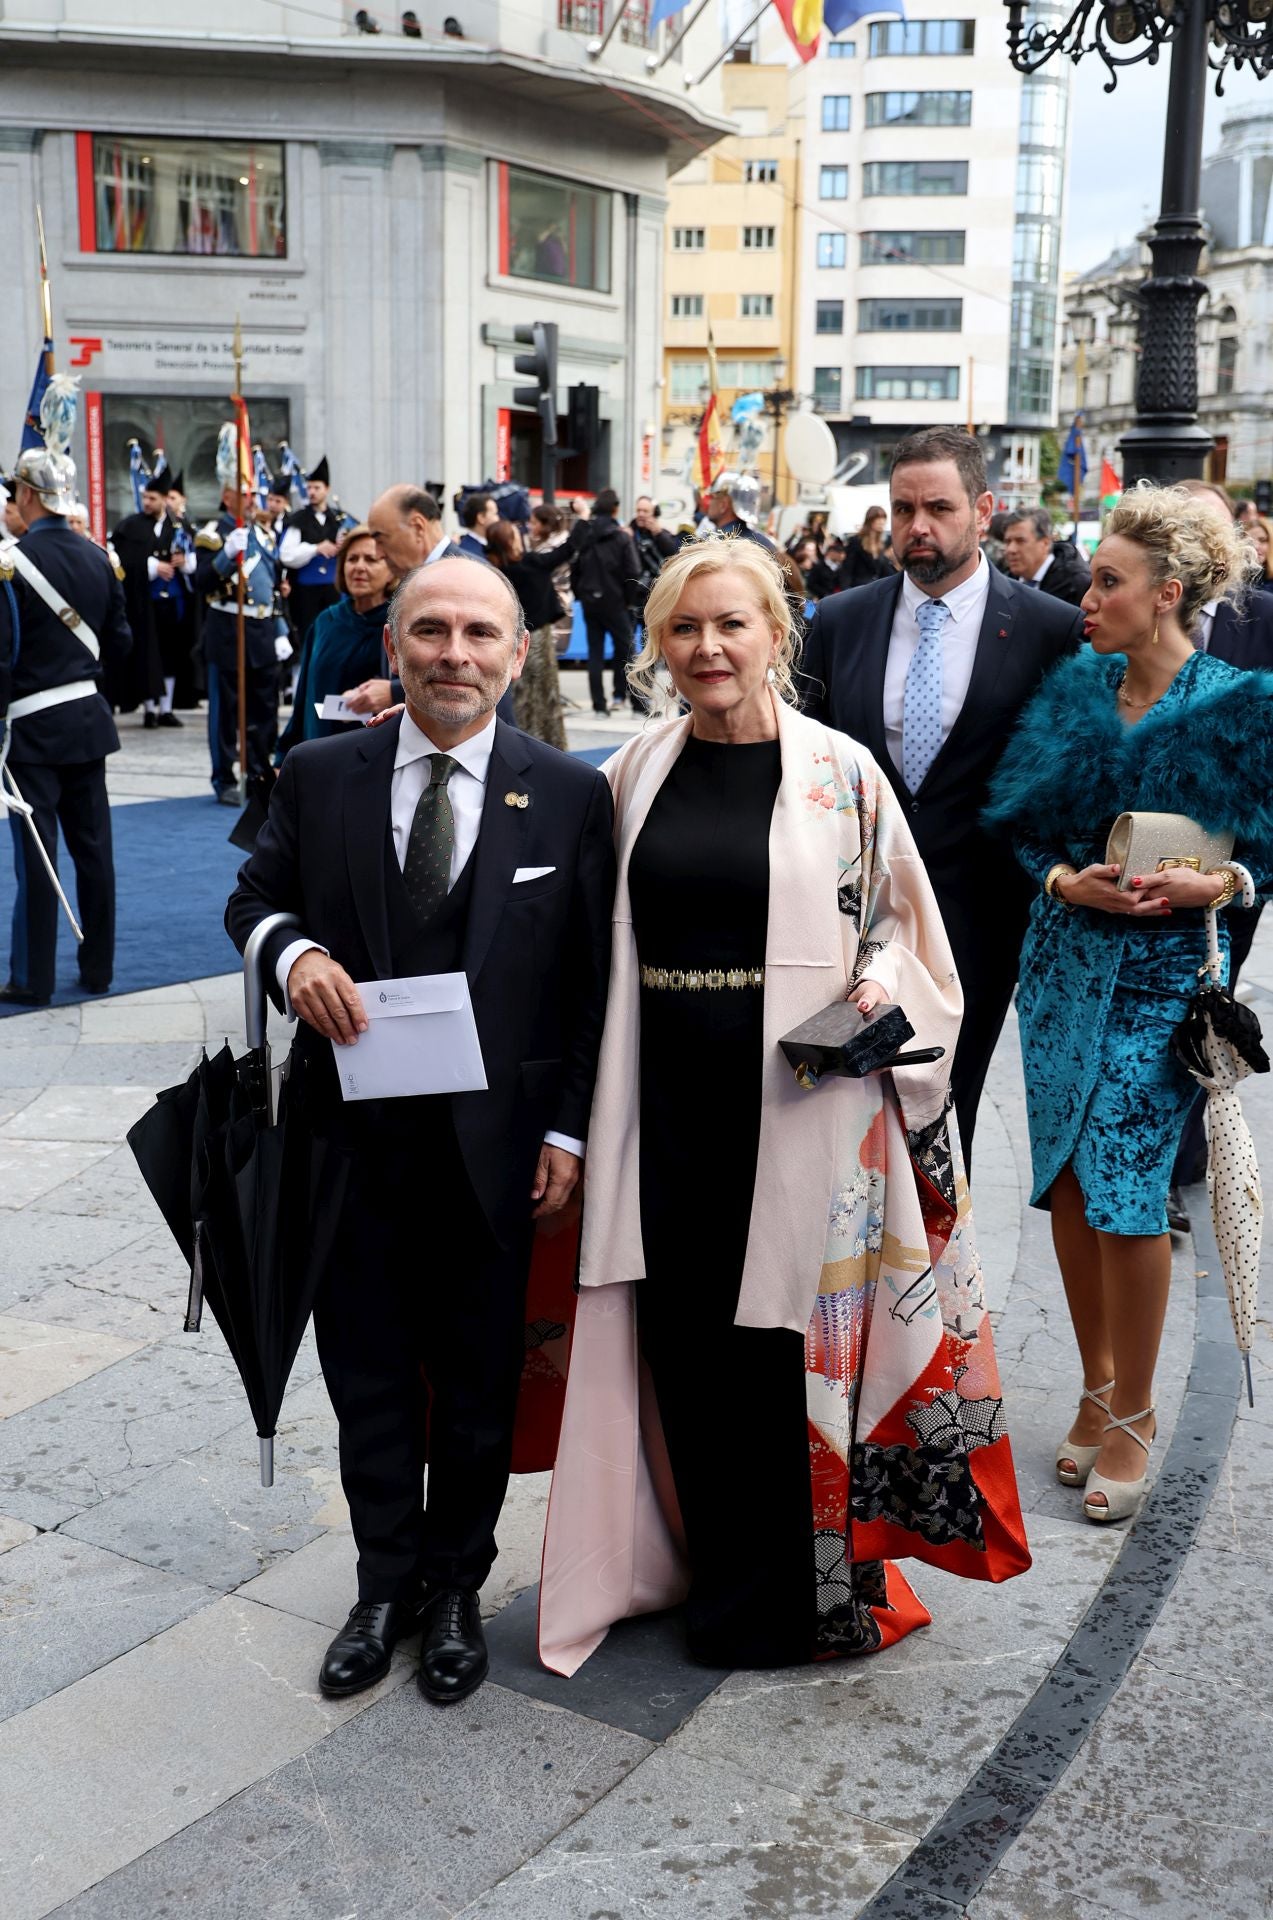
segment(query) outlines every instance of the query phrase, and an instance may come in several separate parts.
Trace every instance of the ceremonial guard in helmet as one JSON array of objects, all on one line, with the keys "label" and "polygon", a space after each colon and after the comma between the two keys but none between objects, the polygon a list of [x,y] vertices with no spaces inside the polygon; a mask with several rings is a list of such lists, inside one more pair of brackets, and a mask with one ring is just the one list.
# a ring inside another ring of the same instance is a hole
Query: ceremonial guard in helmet
[{"label": "ceremonial guard in helmet", "polygon": [[305,478],[308,505],[286,516],[278,556],[289,577],[288,611],[299,649],[317,615],[336,602],[340,595],[336,585],[336,557],[341,537],[357,523],[338,506],[331,494],[329,465],[325,456]]},{"label": "ceremonial guard in helmet", "polygon": [[[22,452],[13,479],[14,505],[27,529],[18,540],[0,543],[0,709],[4,720],[5,798],[25,802],[51,865],[56,870],[59,824],[75,869],[78,909],[84,936],[78,953],[80,979],[89,992],[105,992],[111,984],[114,957],[115,881],[104,760],[120,746],[112,715],[100,691],[103,673],[125,660],[133,646],[120,581],[103,551],[71,529],[65,516],[75,503],[75,466],[66,451],[73,427],[76,381],[56,375],[44,397],[40,421],[47,445]],[[0,988],[0,1001],[31,1006],[47,1005],[55,989],[58,894],[23,817],[10,807],[16,887],[8,981]]]},{"label": "ceremonial guard in helmet", "polygon": [[197,589],[204,598],[203,644],[208,681],[208,723],[212,783],[218,800],[227,805],[239,805],[235,768],[238,742],[238,570],[243,569],[244,593],[248,778],[267,775],[277,737],[278,665],[291,657],[292,649],[279,597],[281,568],[267,508],[255,509],[248,495],[248,519],[242,527],[237,524],[235,487],[224,488],[222,514],[197,534]]}]

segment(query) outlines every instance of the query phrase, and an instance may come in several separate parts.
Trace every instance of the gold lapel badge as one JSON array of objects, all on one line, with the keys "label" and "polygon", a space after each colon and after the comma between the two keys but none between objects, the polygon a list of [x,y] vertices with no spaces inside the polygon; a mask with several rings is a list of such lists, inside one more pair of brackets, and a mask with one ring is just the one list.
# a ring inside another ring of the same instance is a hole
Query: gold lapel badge
[{"label": "gold lapel badge", "polygon": [[504,800],[507,807],[516,807],[523,810],[529,808],[530,798],[528,794],[510,791],[505,794]]}]

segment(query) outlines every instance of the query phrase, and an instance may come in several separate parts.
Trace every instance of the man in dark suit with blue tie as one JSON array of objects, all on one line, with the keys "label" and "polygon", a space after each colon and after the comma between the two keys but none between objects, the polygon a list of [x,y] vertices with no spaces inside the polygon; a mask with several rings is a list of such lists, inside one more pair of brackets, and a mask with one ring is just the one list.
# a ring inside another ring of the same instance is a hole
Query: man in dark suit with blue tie
[{"label": "man in dark suit with blue tie", "polygon": [[[387,639],[407,711],[358,735],[304,743],[287,755],[262,832],[227,907],[226,925],[240,950],[263,917],[282,909],[300,920],[267,945],[266,965],[301,1022],[291,1057],[289,1096],[331,1154],[349,1157],[349,1183],[336,1244],[314,1308],[320,1358],[340,1428],[341,1469],[359,1555],[358,1603],[324,1659],[319,1684],[332,1696],[358,1692],[385,1673],[395,1641],[424,1624],[419,1687],[439,1705],[466,1697],[487,1669],[477,1595],[495,1557],[495,1529],[506,1489],[525,1336],[525,1293],[535,1219],[562,1208],[579,1181],[607,992],[614,871],[610,790],[600,773],[500,722],[494,708],[525,660],[528,638],[514,591],[498,571],[460,556],[410,571],[391,605]],[[332,1045],[353,1046],[367,1025],[357,983],[460,971],[467,977],[487,1081],[485,1090],[343,1104]],[[427,1435],[428,1501],[421,1498]]]},{"label": "man in dark suit with blue tie", "polygon": [[[28,529],[14,546],[0,549],[0,661],[7,662],[9,766],[52,863],[56,868],[59,824],[75,869],[77,901],[84,939],[77,956],[84,990],[104,993],[111,984],[114,958],[115,879],[104,761],[120,744],[111,711],[100,691],[104,671],[118,667],[133,647],[121,586],[104,552],[72,530],[65,516],[74,503],[75,467],[68,455],[36,447],[20,455],[15,482],[16,506]],[[54,990],[59,901],[24,820],[10,812],[17,885],[8,980],[0,988],[0,1001],[27,1006],[47,1005]]]},{"label": "man in dark suit with blue tie", "polygon": [[963,988],[965,1009],[951,1080],[964,1156],[969,1156],[982,1086],[1013,990],[1032,887],[1007,845],[986,833],[979,822],[987,785],[1020,712],[1051,665],[1080,642],[1081,614],[1058,599],[1025,589],[990,567],[980,549],[993,506],[979,443],[961,429],[942,426],[906,437],[895,449],[890,477],[893,547],[903,572],[822,600],[813,619],[801,662],[807,711],[868,746],[899,795],[937,896]]}]

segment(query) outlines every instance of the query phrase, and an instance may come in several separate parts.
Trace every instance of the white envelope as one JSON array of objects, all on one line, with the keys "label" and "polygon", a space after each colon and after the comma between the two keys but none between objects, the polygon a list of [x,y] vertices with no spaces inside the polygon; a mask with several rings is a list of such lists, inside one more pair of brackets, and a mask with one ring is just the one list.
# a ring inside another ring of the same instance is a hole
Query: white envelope
[{"label": "white envelope", "polygon": [[348,707],[342,695],[329,693],[322,702],[314,702],[315,713],[321,720],[351,723],[366,724],[370,716],[365,713],[357,712]]},{"label": "white envelope", "polygon": [[343,1098],[350,1101],[486,1089],[488,1085],[466,975],[458,972],[356,983],[369,1021],[367,1030],[349,1046],[332,1045]]}]

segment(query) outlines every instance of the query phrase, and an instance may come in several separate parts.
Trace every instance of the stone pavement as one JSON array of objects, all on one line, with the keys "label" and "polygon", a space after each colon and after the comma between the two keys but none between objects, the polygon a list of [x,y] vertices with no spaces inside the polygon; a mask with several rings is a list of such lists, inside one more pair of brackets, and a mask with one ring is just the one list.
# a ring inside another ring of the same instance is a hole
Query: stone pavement
[{"label": "stone pavement", "polygon": [[[1273,1370],[1267,1318],[1256,1355],[1256,1409],[1242,1407],[1206,1230],[1179,1247],[1161,1372],[1156,1494],[1131,1529],[1093,1529],[1052,1475],[1051,1451],[1072,1416],[1077,1368],[1044,1218],[1024,1208],[1029,1163],[1014,1029],[1005,1032],[978,1141],[975,1201],[1035,1568],[999,1589],[914,1570],[934,1626],[869,1660],[772,1673],[708,1674],[681,1661],[673,1620],[618,1631],[572,1683],[539,1673],[529,1655],[545,1478],[514,1483],[483,1608],[492,1619],[493,1681],[463,1706],[440,1714],[417,1697],[409,1642],[378,1689],[344,1704],[317,1695],[316,1665],[352,1599],[352,1547],[337,1473],[334,1430],[310,1340],[302,1347],[279,1429],[276,1486],[257,1486],[255,1433],[216,1328],[181,1333],[187,1275],[122,1142],[128,1125],[207,1046],[242,1038],[241,988],[236,975],[0,1021],[0,1914],[6,1919],[376,1920],[390,1913],[497,1920],[729,1920],[810,1915],[992,1920],[1098,1920],[1147,1912],[1199,1920],[1273,1915],[1268,1774],[1273,1751],[1266,1593],[1273,1562],[1267,1519],[1273,1482]],[[112,771],[120,798],[200,790],[191,730],[131,739]],[[1273,937],[1262,936],[1249,970],[1259,1011],[1273,1023]],[[1246,1107],[1263,1151],[1273,1149],[1273,1088],[1249,1081]]]}]

